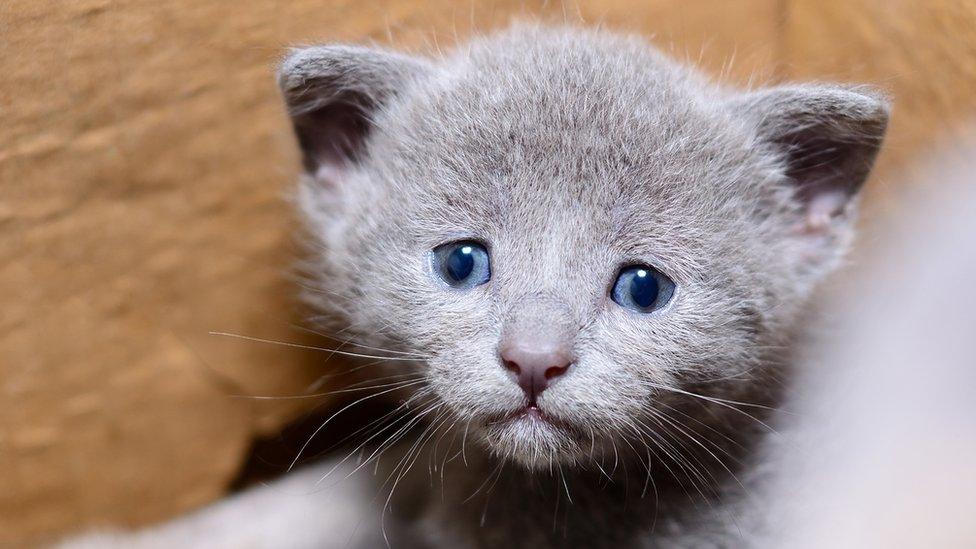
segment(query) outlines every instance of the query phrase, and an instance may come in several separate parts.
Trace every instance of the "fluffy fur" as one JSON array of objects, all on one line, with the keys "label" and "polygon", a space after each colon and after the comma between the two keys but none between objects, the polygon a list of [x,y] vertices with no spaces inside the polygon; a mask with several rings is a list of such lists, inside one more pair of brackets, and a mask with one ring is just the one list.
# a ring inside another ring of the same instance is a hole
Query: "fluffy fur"
[{"label": "fluffy fur", "polygon": [[[313,240],[306,294],[310,303],[338,319],[354,350],[390,358],[370,371],[375,377],[402,376],[387,390],[402,397],[401,415],[373,437],[389,457],[374,478],[361,467],[349,471],[362,491],[381,494],[369,503],[324,489],[318,504],[361,507],[361,522],[335,527],[336,537],[288,546],[342,546],[353,531],[384,535],[392,546],[581,547],[736,545],[761,529],[744,506],[771,410],[781,404],[780,388],[792,375],[787,350],[804,306],[818,282],[835,267],[850,239],[855,197],[869,170],[887,125],[887,104],[876,92],[863,88],[799,85],[749,91],[723,89],[636,39],[587,30],[523,26],[470,43],[443,59],[429,59],[358,46],[321,46],[294,51],[280,67],[280,84],[304,154],[305,170],[297,200]],[[570,333],[575,361],[537,400],[545,421],[519,415],[526,398],[498,359],[499,345],[510,330],[530,331],[541,326]],[[460,239],[478,239],[489,246],[493,276],[488,284],[464,292],[444,287],[430,271],[430,249]],[[626,311],[608,298],[618,270],[633,263],[651,264],[674,280],[678,290],[667,308],[645,316]],[[412,469],[423,449],[434,455]],[[244,519],[256,528],[271,518]],[[201,544],[219,546],[219,535]]]},{"label": "fluffy fur", "polygon": [[[597,429],[597,447],[633,433],[654,412],[689,400],[667,389],[706,386],[709,396],[768,403],[767,369],[778,367],[770,351],[783,344],[787,329],[812,287],[834,264],[849,237],[849,214],[833,215],[823,227],[811,228],[800,191],[817,186],[814,175],[790,180],[791,169],[835,158],[816,158],[807,148],[841,149],[856,170],[830,164],[849,196],[863,180],[884,129],[887,108],[874,94],[838,88],[790,87],[745,94],[720,90],[689,69],[667,59],[641,41],[580,30],[522,28],[474,43],[436,64],[354,47],[322,47],[296,52],[282,65],[282,82],[310,168],[298,201],[321,251],[309,270],[316,276],[310,300],[322,309],[337,310],[362,341],[430,357],[415,369],[424,373],[437,397],[484,438],[497,456],[537,468],[589,460]],[[522,407],[524,396],[498,363],[497,348],[505,326],[525,316],[543,316],[572,325],[576,337],[574,369],[541,397],[540,408],[576,427],[573,434],[544,431],[523,437],[520,424],[491,428],[484,421]],[[432,281],[427,262],[430,248],[458,238],[476,238],[490,244],[494,277],[488,286],[469,292],[447,291]],[[609,302],[607,290],[622,265],[639,262],[653,264],[676,281],[679,292],[667,312],[637,317]],[[322,137],[320,119],[350,117],[348,110],[364,112],[364,129]],[[694,414],[721,417],[716,428],[740,427],[721,407],[696,404]],[[338,160],[320,151],[347,150]]]}]

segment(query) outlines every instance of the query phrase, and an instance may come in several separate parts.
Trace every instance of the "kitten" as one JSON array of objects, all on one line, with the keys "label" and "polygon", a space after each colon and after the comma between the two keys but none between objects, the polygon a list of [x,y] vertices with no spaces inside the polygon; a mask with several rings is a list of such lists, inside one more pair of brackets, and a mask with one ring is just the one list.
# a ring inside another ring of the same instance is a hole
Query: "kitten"
[{"label": "kitten", "polygon": [[881,143],[888,117],[887,101],[870,88],[794,84],[748,92],[721,88],[634,38],[578,29],[522,26],[472,42],[440,60],[357,46],[324,46],[295,50],[280,66],[279,81],[303,154],[304,170],[297,201],[314,241],[308,302],[342,320],[355,352],[393,357],[369,372],[403,403],[390,422],[365,427],[366,464],[344,454],[153,532],[117,540],[126,546],[273,547],[546,547],[735,546],[767,543],[769,509],[753,495],[775,459],[765,454],[792,371],[790,349],[812,291],[835,268],[851,239],[856,197]]}]

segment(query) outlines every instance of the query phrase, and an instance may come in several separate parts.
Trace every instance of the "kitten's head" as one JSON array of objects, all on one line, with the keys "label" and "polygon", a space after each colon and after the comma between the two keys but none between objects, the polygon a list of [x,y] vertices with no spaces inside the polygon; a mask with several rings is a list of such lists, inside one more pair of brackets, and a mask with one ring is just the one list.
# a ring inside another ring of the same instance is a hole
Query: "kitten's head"
[{"label": "kitten's head", "polygon": [[433,60],[357,46],[317,46],[293,52],[281,66],[280,83],[302,148],[306,171],[298,200],[319,247],[314,263],[322,290],[316,303],[339,311],[358,336],[427,356],[426,361],[402,366],[425,374],[425,387],[494,452],[529,466],[575,461],[666,425],[669,417],[692,401],[708,406],[707,422],[733,413],[716,400],[763,392],[763,366],[815,283],[832,268],[850,237],[853,199],[867,175],[887,124],[887,104],[869,90],[824,86],[786,86],[747,92],[722,90],[638,40],[580,30],[524,27],[474,42],[449,57]]}]

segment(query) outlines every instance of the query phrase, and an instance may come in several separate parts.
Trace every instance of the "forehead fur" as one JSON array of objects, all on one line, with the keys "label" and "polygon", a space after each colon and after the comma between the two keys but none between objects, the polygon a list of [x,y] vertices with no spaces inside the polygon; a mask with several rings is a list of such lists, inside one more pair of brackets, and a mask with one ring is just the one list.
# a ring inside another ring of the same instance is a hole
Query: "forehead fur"
[{"label": "forehead fur", "polygon": [[[518,27],[503,34],[479,40],[443,60],[431,76],[416,81],[378,116],[364,169],[371,172],[370,183],[388,188],[390,216],[403,220],[405,234],[471,232],[477,235],[524,235],[520,249],[531,255],[533,242],[542,245],[541,235],[557,232],[568,253],[585,254],[590,243],[638,257],[651,253],[668,256],[677,275],[693,276],[697,262],[709,260],[686,252],[700,247],[704,238],[721,242],[746,230],[763,235],[763,217],[788,208],[788,202],[775,186],[779,173],[758,147],[750,129],[725,102],[722,92],[696,73],[670,60],[637,39],[578,30]],[[763,248],[776,247],[775,223]]]}]

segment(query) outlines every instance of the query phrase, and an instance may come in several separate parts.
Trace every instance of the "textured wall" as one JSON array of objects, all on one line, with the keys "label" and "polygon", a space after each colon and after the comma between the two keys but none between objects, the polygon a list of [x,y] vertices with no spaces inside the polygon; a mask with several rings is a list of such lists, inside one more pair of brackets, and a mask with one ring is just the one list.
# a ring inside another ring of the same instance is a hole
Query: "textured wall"
[{"label": "textured wall", "polygon": [[[290,134],[273,86],[271,67],[285,45],[335,40],[371,40],[429,52],[522,15],[641,31],[670,51],[734,82],[769,81],[793,77],[873,81],[893,91],[897,105],[891,149],[883,156],[880,175],[892,174],[925,143],[971,109],[976,92],[976,1],[935,1],[695,0],[509,1],[319,0],[224,2],[214,1],[7,0],[0,7],[0,318],[0,545],[37,541],[90,524],[140,524],[170,516],[221,496],[239,469],[254,436],[272,432],[311,404],[306,401],[260,401],[232,397],[236,394],[300,394],[328,368],[322,354],[207,335],[213,330],[302,343],[322,343],[297,328],[301,317],[287,275],[295,247],[287,236],[294,224],[283,200],[297,167]],[[872,201],[883,202],[889,195],[883,182],[873,184]]]},{"label": "textured wall", "polygon": [[888,2],[869,0],[791,0],[786,9],[788,22],[777,58],[791,78],[862,82],[873,83],[891,92],[895,104],[889,136],[868,194],[871,207],[894,205],[901,194],[892,185],[910,178],[900,177],[913,157],[930,149],[934,141],[953,139],[964,133],[969,134],[976,125],[976,0],[900,0]]}]

